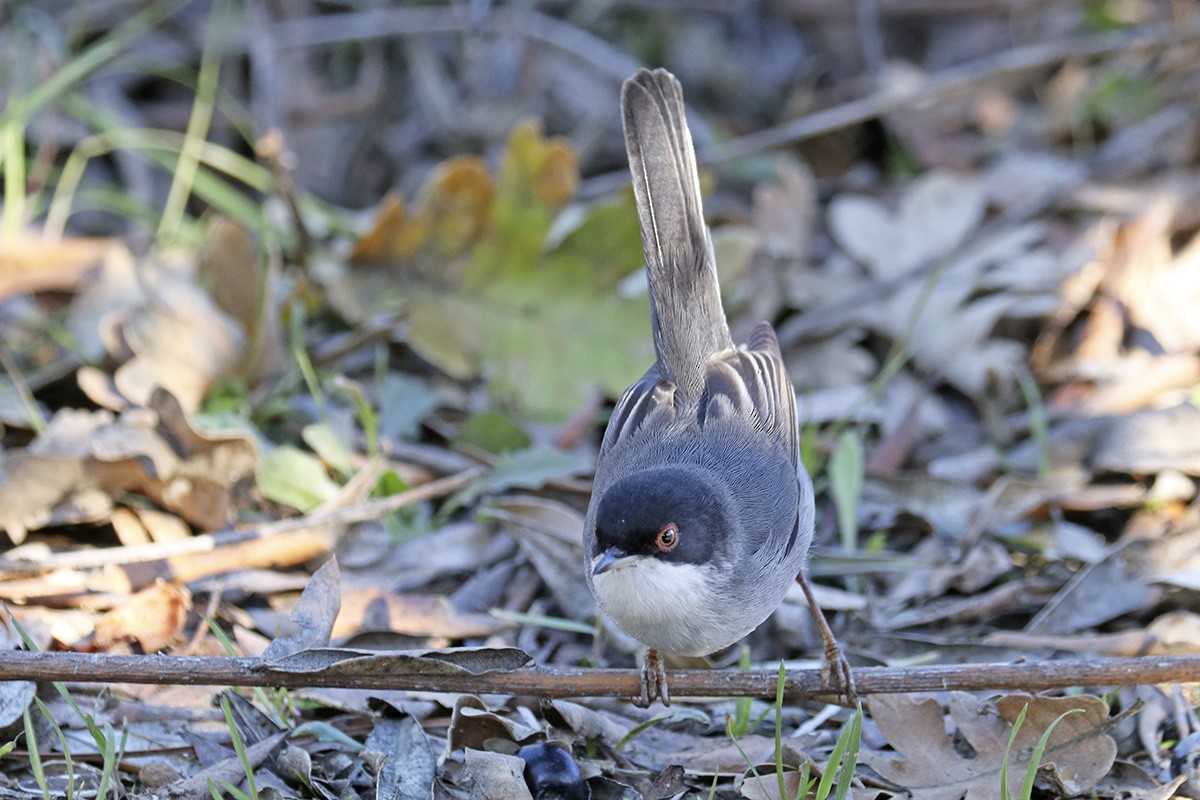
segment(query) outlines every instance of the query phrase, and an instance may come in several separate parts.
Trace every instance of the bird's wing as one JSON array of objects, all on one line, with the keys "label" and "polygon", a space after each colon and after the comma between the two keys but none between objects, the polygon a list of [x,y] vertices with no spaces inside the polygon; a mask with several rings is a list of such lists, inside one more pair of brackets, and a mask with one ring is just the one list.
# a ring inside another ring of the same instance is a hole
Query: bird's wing
[{"label": "bird's wing", "polygon": [[630,437],[648,422],[666,427],[675,420],[675,386],[662,380],[656,363],[644,376],[629,387],[618,400],[609,421],[599,454],[600,460],[616,444]]},{"label": "bird's wing", "polygon": [[706,371],[705,388],[697,413],[701,427],[714,418],[738,419],[749,423],[769,440],[779,442],[798,470],[800,466],[800,447],[797,406],[794,389],[782,358],[775,332],[769,323],[763,322],[755,328],[746,346],[718,354],[709,361]]}]

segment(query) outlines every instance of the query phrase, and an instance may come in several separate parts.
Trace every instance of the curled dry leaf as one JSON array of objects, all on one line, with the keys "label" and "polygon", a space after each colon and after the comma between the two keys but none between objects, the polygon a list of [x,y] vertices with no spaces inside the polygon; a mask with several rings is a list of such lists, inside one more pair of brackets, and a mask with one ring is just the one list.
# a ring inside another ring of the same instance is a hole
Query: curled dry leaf
[{"label": "curled dry leaf", "polygon": [[157,579],[155,583],[137,593],[119,606],[100,617],[95,624],[95,641],[100,648],[107,649],[119,642],[136,640],[144,653],[153,653],[166,648],[177,640],[187,620],[187,614],[191,607],[191,593],[185,588]]},{"label": "curled dry leaf", "polygon": [[296,631],[290,635],[278,637],[272,641],[262,656],[268,660],[275,660],[311,648],[327,645],[341,605],[340,586],[340,572],[336,556],[325,562],[312,576],[290,614],[290,620],[296,627]]},{"label": "curled dry leaf", "polygon": [[0,244],[0,299],[16,293],[50,290],[64,291],[73,288],[87,272],[103,262],[113,250],[127,251],[124,244],[117,239],[99,238],[78,238],[54,239],[19,236],[15,238],[6,236]]},{"label": "curled dry leaf", "polygon": [[1071,633],[1100,625],[1124,615],[1150,609],[1163,599],[1163,588],[1155,583],[1164,573],[1200,569],[1200,531],[1193,530],[1168,537],[1149,539],[1126,539],[1112,545],[1102,560],[1084,566],[1026,626],[1027,631],[1041,633]]},{"label": "curled dry leaf", "polygon": [[203,433],[191,426],[177,400],[169,392],[159,389],[151,395],[149,408],[135,408],[116,416],[107,411],[60,410],[28,448],[8,451],[0,476],[0,524],[15,542],[23,540],[26,532],[46,525],[101,521],[110,514],[116,499],[126,492],[143,494],[201,529],[212,530],[227,524],[232,517],[232,487],[252,474],[258,457],[254,441],[241,434]]},{"label": "curled dry leaf", "polygon": [[265,270],[259,267],[258,247],[247,231],[240,225],[224,217],[216,217],[210,226],[206,240],[199,256],[199,273],[207,278],[215,304],[240,325],[246,344],[238,371],[251,386],[278,371],[284,360],[285,348],[279,312],[279,304],[276,300],[278,275],[273,261]]},{"label": "curled dry leaf", "polygon": [[479,675],[492,671],[517,669],[529,663],[532,657],[520,649],[509,647],[492,648],[478,647],[453,648],[382,652],[341,648],[320,648],[304,650],[264,664],[264,668],[298,674],[320,673],[350,675],[393,675],[398,673],[421,675],[468,674]]},{"label": "curled dry leaf", "polygon": [[531,740],[541,732],[519,717],[514,718],[489,710],[482,700],[473,695],[462,695],[456,698],[449,727],[447,746],[449,752],[472,748],[483,749],[491,744],[494,750],[498,745],[515,752],[517,746]]},{"label": "curled dry leaf", "polygon": [[245,350],[246,335],[237,322],[218,307],[196,281],[195,270],[189,265],[135,263],[127,251],[106,258],[102,267],[74,298],[68,316],[68,329],[75,335],[85,355],[92,359],[106,355],[119,362],[110,386],[90,374],[80,385],[97,404],[118,410],[130,405],[146,405],[157,387],[170,391],[189,412],[195,410],[215,380],[237,373]]},{"label": "curled dry leaf", "polygon": [[[1007,751],[1007,790],[1017,797],[1033,751],[1042,734],[1057,721],[1040,762],[1043,769],[1053,770],[1055,778],[1071,788],[1071,794],[1086,794],[1111,768],[1118,750],[1109,732],[1108,707],[1095,696],[1055,698],[1017,694],[982,702],[968,693],[954,692],[949,699],[950,714],[959,734],[975,750],[972,758],[963,757],[947,733],[941,702],[932,698],[919,699],[909,695],[875,695],[870,700],[870,715],[896,752],[863,751],[861,760],[889,781],[905,789],[917,800],[1001,800],[1001,771]],[[1019,731],[1013,736],[1012,725],[1027,704],[1028,712]]]},{"label": "curled dry leaf", "polygon": [[[21,718],[36,694],[37,684],[32,681],[6,681],[0,684],[0,727],[6,728]],[[17,633],[10,617],[11,612],[6,607],[0,611],[0,651],[14,649],[22,644],[21,638]],[[24,624],[37,646],[44,646],[47,642],[40,625],[31,625],[27,618]]]}]

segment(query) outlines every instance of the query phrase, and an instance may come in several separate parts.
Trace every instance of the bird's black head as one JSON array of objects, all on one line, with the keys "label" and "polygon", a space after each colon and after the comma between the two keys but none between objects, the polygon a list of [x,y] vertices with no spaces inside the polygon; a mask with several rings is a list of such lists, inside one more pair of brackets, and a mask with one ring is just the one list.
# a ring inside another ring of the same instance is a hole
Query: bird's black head
[{"label": "bird's black head", "polygon": [[713,560],[730,534],[730,522],[724,509],[729,505],[722,492],[700,471],[682,467],[669,466],[636,472],[610,485],[600,498],[595,515],[595,551],[589,555],[594,559],[606,553],[615,553],[617,557],[649,556],[676,563],[704,564]]}]

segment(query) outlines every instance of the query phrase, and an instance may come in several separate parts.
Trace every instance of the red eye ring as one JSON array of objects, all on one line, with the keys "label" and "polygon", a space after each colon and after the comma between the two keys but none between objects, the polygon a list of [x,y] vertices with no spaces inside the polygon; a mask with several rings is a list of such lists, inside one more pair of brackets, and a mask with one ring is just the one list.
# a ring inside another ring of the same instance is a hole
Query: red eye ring
[{"label": "red eye ring", "polygon": [[664,526],[658,533],[656,537],[655,543],[660,552],[668,552],[674,549],[678,544],[680,535],[678,526],[672,522]]}]

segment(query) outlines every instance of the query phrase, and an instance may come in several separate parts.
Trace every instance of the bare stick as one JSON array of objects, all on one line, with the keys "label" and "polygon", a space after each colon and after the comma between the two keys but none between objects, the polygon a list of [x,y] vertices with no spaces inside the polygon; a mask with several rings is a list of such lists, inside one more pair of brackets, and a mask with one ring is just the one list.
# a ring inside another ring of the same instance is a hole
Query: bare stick
[{"label": "bare stick", "polygon": [[[386,674],[353,674],[331,670],[303,674],[275,669],[260,659],[240,658],[116,655],[63,652],[7,651],[0,653],[0,680],[59,681],[180,685],[327,687],[420,691],[490,693],[547,697],[635,697],[641,690],[641,672],[634,670],[534,667],[474,674],[421,674],[390,671]],[[1017,689],[1027,691],[1086,686],[1096,687],[1200,682],[1200,655],[1081,661],[1034,662],[889,668],[880,666],[855,669],[858,693],[867,695],[954,690],[990,690]],[[776,671],[669,671],[673,697],[775,697],[777,677]],[[823,696],[820,669],[789,671],[784,692],[789,699]]]},{"label": "bare stick", "polygon": [[857,124],[890,113],[930,103],[946,95],[965,90],[982,81],[995,79],[1005,75],[1048,67],[1073,58],[1093,58],[1113,53],[1126,53],[1163,48],[1192,41],[1200,35],[1200,28],[1169,25],[1153,25],[1126,31],[1039,43],[1018,47],[938,72],[910,90],[885,91],[807,115],[780,125],[735,139],[715,152],[701,155],[700,163],[710,163],[773,148]]},{"label": "bare stick", "polygon": [[32,560],[0,558],[0,576],[19,574],[37,574],[58,569],[90,569],[110,565],[138,563],[212,551],[218,548],[260,538],[369,521],[405,507],[453,493],[488,470],[480,465],[397,494],[345,507],[267,523],[245,529],[197,536],[175,542],[166,542],[58,553]]}]

